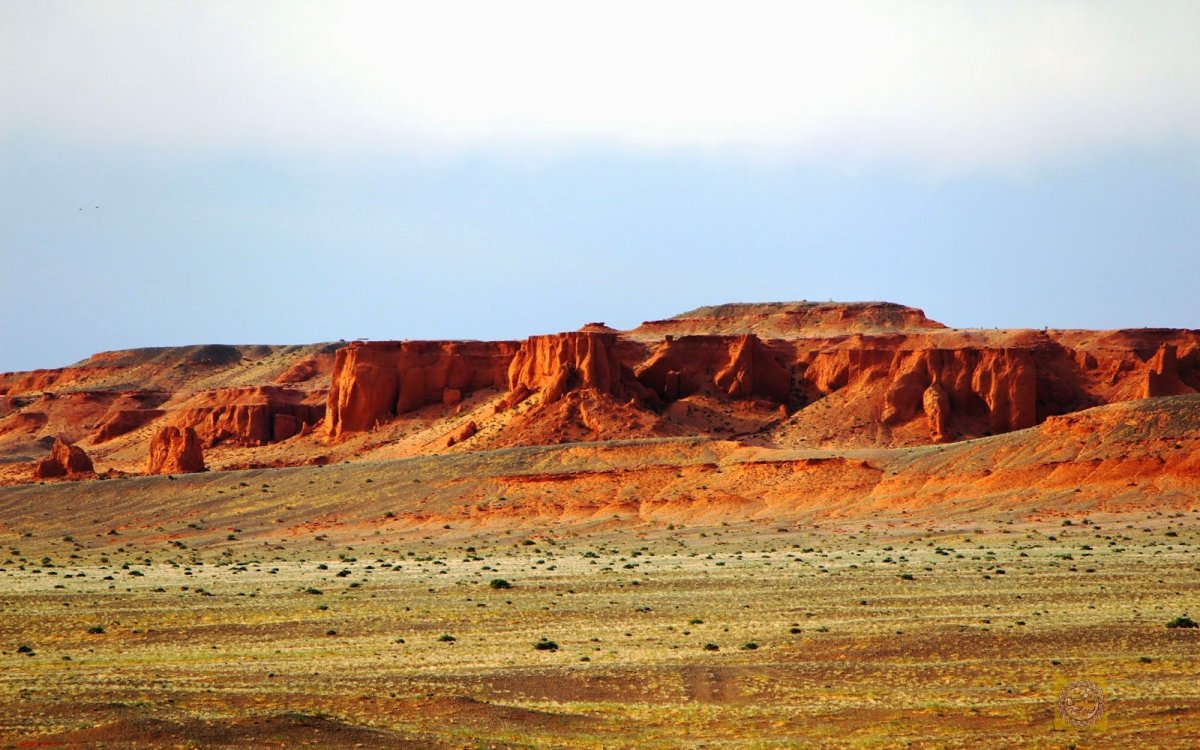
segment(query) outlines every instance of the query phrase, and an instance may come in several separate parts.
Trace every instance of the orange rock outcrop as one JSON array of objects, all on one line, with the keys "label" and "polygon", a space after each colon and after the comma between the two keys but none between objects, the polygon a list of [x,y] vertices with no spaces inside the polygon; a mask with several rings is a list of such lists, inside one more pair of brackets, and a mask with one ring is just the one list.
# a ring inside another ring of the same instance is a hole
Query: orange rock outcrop
[{"label": "orange rock outcrop", "polygon": [[719,437],[777,449],[891,448],[957,441],[1005,433],[1106,404],[1191,394],[1200,389],[1200,331],[1176,329],[1080,330],[949,329],[916,309],[887,303],[720,304],[623,331],[590,322],[582,330],[511,341],[402,341],[273,346],[198,345],[101,353],[71,367],[0,375],[0,460],[0,484],[28,482],[31,455],[42,455],[54,435],[79,444],[108,469],[137,472],[147,440],[161,424],[192,429],[213,466],[297,465],[320,456],[332,461],[438,452],[469,421],[479,429],[464,447],[480,450],[510,446],[680,436]]},{"label": "orange rock outcrop", "polygon": [[150,443],[146,469],[146,474],[163,474],[192,473],[205,471],[205,466],[200,438],[195,430],[190,427],[181,428],[174,425],[166,425],[159,429]]},{"label": "orange rock outcrop", "polygon": [[592,330],[548,335],[532,336],[522,343],[508,368],[507,379],[509,392],[540,393],[544,404],[554,403],[570,390],[593,390],[619,398],[643,394],[630,368],[621,362],[617,354],[617,334]]},{"label": "orange rock outcrop", "polygon": [[114,411],[100,424],[93,436],[93,444],[103,443],[135,430],[166,414],[165,410],[157,409],[124,409]]},{"label": "orange rock outcrop", "polygon": [[1184,383],[1180,377],[1177,349],[1175,345],[1163,343],[1158,349],[1147,365],[1145,388],[1142,393],[1143,397],[1152,397],[1187,394],[1196,392],[1196,389]]},{"label": "orange rock outcrop", "polygon": [[752,333],[732,336],[706,336],[692,335],[676,338],[668,336],[635,370],[638,381],[656,393],[663,402],[669,402],[697,393],[717,394],[731,398],[762,397],[784,405],[791,403],[792,382],[788,368],[784,363],[792,353],[786,349],[773,349]]},{"label": "orange rock outcrop", "polygon": [[451,447],[472,437],[478,432],[478,427],[475,421],[469,421],[457,430],[447,440],[447,447]]},{"label": "orange rock outcrop", "polygon": [[49,456],[39,461],[35,466],[33,473],[33,479],[38,480],[49,478],[66,477],[74,478],[94,473],[93,462],[83,449],[59,437],[54,440]]},{"label": "orange rock outcrop", "polygon": [[314,425],[324,416],[325,404],[305,404],[301,392],[277,386],[256,386],[252,387],[218,389],[197,394],[178,409],[172,421],[177,427],[194,429],[206,448],[228,441],[243,445],[263,445],[270,442],[285,440],[299,433],[305,424]]},{"label": "orange rock outcrop", "polygon": [[402,342],[355,342],[337,351],[327,403],[326,434],[336,440],[346,434],[371,430],[377,423],[428,405],[454,403],[480,389],[504,387],[509,363],[517,347],[512,342],[471,342],[406,341]]}]

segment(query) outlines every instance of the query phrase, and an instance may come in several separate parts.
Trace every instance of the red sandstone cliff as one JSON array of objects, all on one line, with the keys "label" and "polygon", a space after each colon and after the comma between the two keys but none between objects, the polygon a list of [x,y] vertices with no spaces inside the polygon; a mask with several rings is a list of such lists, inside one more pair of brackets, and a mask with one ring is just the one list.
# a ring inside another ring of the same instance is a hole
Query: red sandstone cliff
[{"label": "red sandstone cliff", "polygon": [[217,389],[198,394],[177,409],[172,422],[180,428],[194,428],[204,446],[210,448],[220,443],[229,441],[244,445],[262,445],[270,442],[285,440],[299,434],[305,425],[313,426],[324,416],[325,404],[304,404],[302,393],[277,386],[256,386],[242,388]]},{"label": "red sandstone cliff", "polygon": [[455,450],[671,435],[719,436],[777,448],[893,447],[945,442],[1007,432],[1100,405],[1200,391],[1200,331],[1143,329],[1110,331],[948,329],[913,308],[883,303],[784,303],[708,307],[624,332],[590,323],[581,331],[533,337],[521,342],[428,341],[362,342],[294,347],[213,345],[109,352],[59,370],[0,374],[0,478],[0,484],[29,481],[30,470],[56,435],[77,443],[110,469],[137,470],[154,427],[192,427],[213,466],[278,465],[438,452],[461,425],[473,422],[479,430]]},{"label": "red sandstone cliff", "polygon": [[146,474],[160,474],[191,473],[204,471],[205,467],[200,440],[195,430],[190,427],[182,428],[170,424],[159,429],[150,443],[146,468]]},{"label": "red sandstone cliff", "polygon": [[449,342],[408,341],[404,342],[356,342],[337,351],[327,403],[326,433],[330,438],[337,439],[349,433],[367,431],[378,423],[431,404],[452,404],[479,389],[505,387],[507,368],[516,348],[512,342]]},{"label": "red sandstone cliff", "polygon": [[762,397],[784,405],[791,403],[792,380],[785,362],[791,355],[791,351],[772,349],[752,333],[734,336],[686,336],[677,339],[669,336],[636,369],[637,379],[658,394],[663,401],[669,402],[697,393],[717,394],[731,398]]},{"label": "red sandstone cliff", "polygon": [[1156,352],[1154,356],[1147,364],[1145,388],[1141,396],[1146,397],[1152,397],[1187,394],[1196,392],[1196,388],[1190,386],[1183,382],[1180,376],[1177,349],[1175,345],[1163,343]]},{"label": "red sandstone cliff", "polygon": [[554,403],[570,390],[593,390],[619,398],[645,395],[644,389],[639,387],[629,366],[621,361],[617,352],[617,333],[589,330],[557,334],[533,336],[522,343],[508,367],[507,382],[510,393],[540,393],[544,404]]}]

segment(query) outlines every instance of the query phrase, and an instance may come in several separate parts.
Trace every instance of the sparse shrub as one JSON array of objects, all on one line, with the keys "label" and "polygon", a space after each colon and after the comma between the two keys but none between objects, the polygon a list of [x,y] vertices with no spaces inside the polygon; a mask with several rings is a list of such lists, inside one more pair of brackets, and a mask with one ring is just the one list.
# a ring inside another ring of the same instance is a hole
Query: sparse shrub
[{"label": "sparse shrub", "polygon": [[720,647],[714,643],[706,643],[703,647],[704,650],[709,651],[719,651]]},{"label": "sparse shrub", "polygon": [[495,589],[511,589],[512,585],[509,581],[499,578],[494,578],[489,583],[490,588]]},{"label": "sparse shrub", "polygon": [[93,625],[86,630],[90,634],[102,634],[106,631],[103,625]]},{"label": "sparse shrub", "polygon": [[457,640],[455,636],[448,634],[444,634],[438,637],[438,642],[454,642]]},{"label": "sparse shrub", "polygon": [[557,651],[559,647],[557,643],[544,637],[534,644],[534,648],[537,650],[546,651]]},{"label": "sparse shrub", "polygon": [[756,642],[748,642],[742,645],[742,650],[757,650],[759,647]]},{"label": "sparse shrub", "polygon": [[305,594],[316,595],[322,595],[323,591],[320,589],[314,587],[310,587],[305,590]]},{"label": "sparse shrub", "polygon": [[1174,629],[1177,628],[1200,628],[1200,624],[1186,615],[1182,615],[1173,619],[1167,623],[1166,627]]}]

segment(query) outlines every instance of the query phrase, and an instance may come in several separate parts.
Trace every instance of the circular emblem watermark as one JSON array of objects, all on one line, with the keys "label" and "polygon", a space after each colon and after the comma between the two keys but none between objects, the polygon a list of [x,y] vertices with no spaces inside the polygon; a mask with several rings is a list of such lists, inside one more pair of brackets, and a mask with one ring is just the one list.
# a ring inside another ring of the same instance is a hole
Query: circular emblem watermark
[{"label": "circular emblem watermark", "polygon": [[1078,729],[1084,729],[1094,726],[1103,718],[1106,706],[1104,696],[1098,685],[1090,680],[1073,680],[1061,688],[1056,704],[1056,709],[1062,721]]}]

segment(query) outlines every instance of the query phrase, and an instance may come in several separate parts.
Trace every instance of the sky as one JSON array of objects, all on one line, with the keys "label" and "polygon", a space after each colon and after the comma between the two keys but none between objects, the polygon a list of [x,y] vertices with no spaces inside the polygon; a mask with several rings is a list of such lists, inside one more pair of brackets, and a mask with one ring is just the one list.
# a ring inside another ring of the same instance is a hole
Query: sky
[{"label": "sky", "polygon": [[0,0],[0,371],[62,366],[107,349],[204,343],[302,343],[343,339],[518,338],[604,321],[621,329],[704,305],[733,301],[886,300],[920,307],[938,321],[961,327],[1200,327],[1200,57],[1195,44],[1200,2],[1166,2],[700,2],[212,2]]}]

